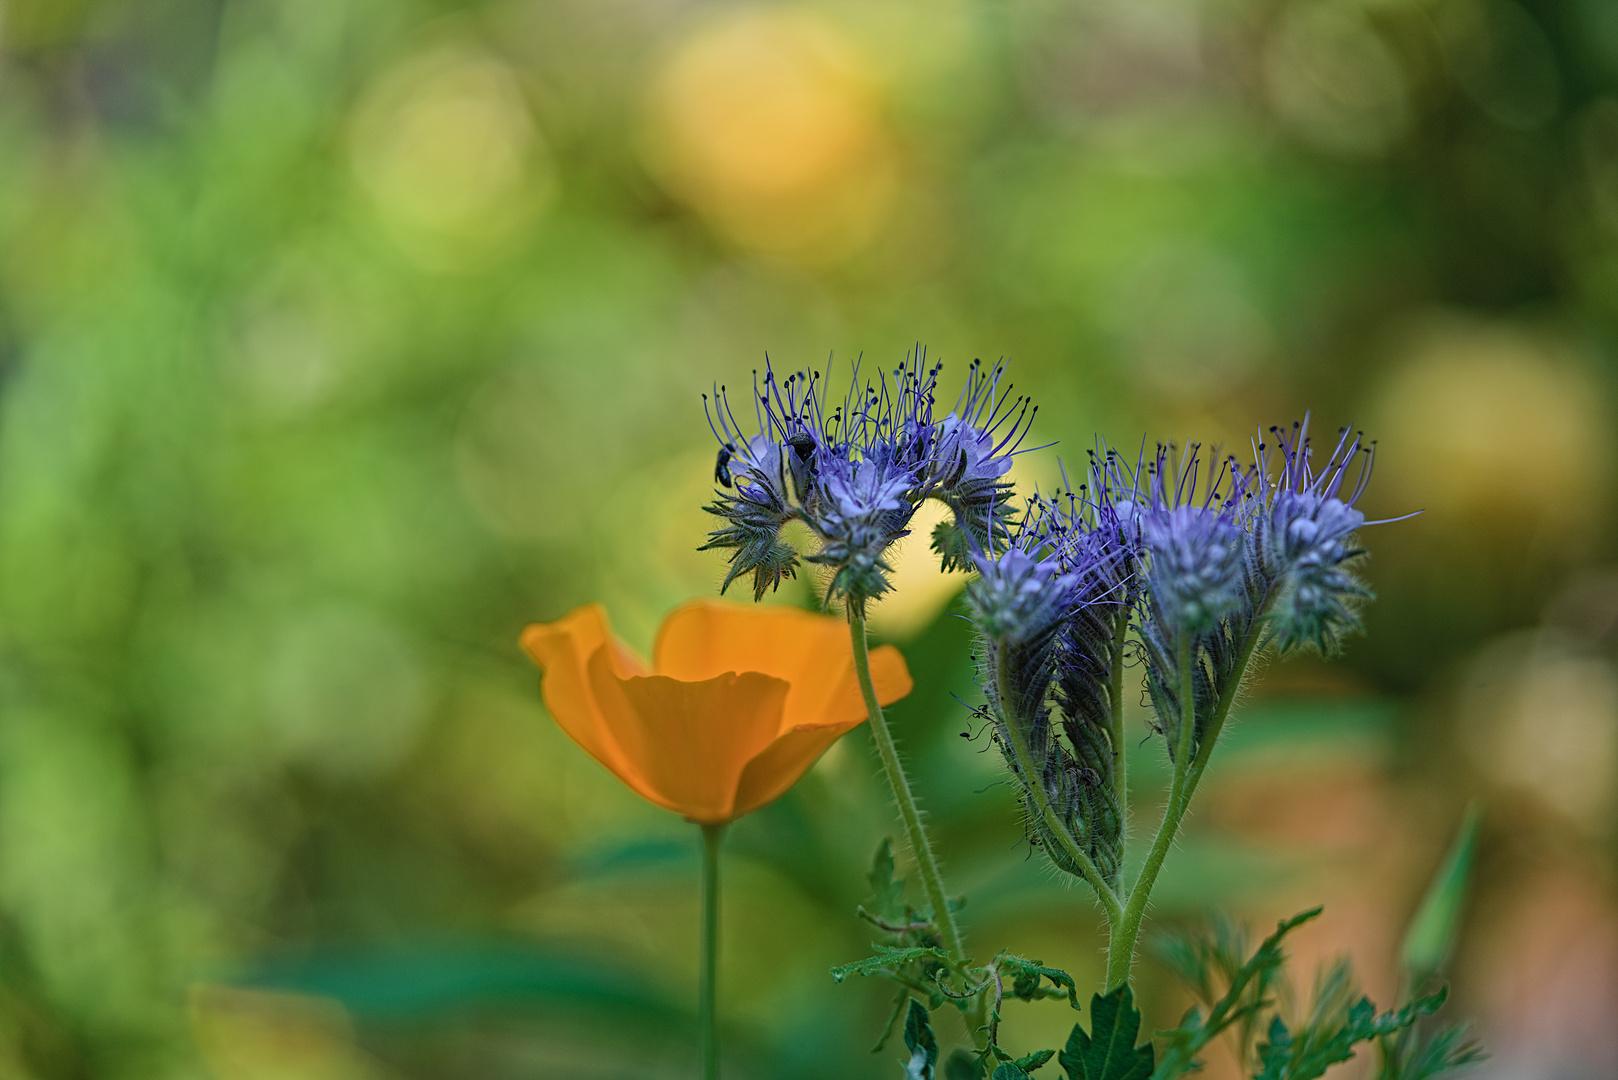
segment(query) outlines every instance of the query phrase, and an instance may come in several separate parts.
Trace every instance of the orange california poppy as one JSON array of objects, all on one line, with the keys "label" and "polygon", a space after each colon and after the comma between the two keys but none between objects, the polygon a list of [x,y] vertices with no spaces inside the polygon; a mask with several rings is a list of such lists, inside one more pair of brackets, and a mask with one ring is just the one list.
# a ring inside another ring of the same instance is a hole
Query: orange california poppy
[{"label": "orange california poppy", "polygon": [[[777,606],[758,607],[703,600],[677,607],[660,626],[650,667],[612,635],[603,606],[590,603],[551,623],[529,625],[520,643],[543,670],[543,696],[553,718],[578,744],[646,799],[704,825],[728,822],[775,800],[794,784],[834,740],[868,718],[854,668],[847,623],[840,619]],[[878,701],[886,705],[909,693],[913,684],[901,654],[889,645],[871,651],[870,666]]]}]

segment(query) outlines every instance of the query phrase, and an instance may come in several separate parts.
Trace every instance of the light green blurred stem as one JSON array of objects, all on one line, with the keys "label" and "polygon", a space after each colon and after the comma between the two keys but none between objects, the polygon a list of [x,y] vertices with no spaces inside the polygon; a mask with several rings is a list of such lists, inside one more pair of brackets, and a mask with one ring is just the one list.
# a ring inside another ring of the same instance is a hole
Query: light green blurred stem
[{"label": "light green blurred stem", "polygon": [[[918,806],[912,793],[884,714],[878,702],[870,673],[865,617],[850,605],[849,618],[855,667],[867,710],[869,725],[905,831],[908,844],[915,860],[925,894],[946,952],[955,965],[965,961],[964,944],[955,920]],[[984,999],[981,994],[968,1021],[975,1043],[982,1039]]]},{"label": "light green blurred stem", "polygon": [[1088,855],[1077,842],[1050,803],[1044,788],[1042,774],[1034,762],[1024,734],[1018,725],[1007,715],[1010,691],[1004,651],[996,661],[997,688],[1003,714],[1006,718],[1005,728],[1024,779],[1024,785],[1034,802],[1036,810],[1052,835],[1072,862],[1079,866],[1086,880],[1091,884],[1106,911],[1110,925],[1117,925],[1121,914],[1120,903],[1115,893],[1103,878]]},{"label": "light green blurred stem", "polygon": [[716,1005],[719,921],[719,855],[725,824],[703,824],[702,933],[699,998],[699,1028],[701,1077],[705,1080],[718,1080],[719,1071]]},{"label": "light green blurred stem", "polygon": [[[1251,658],[1264,634],[1264,618],[1254,618],[1241,644],[1235,668],[1215,706],[1193,757],[1183,753],[1195,737],[1193,652],[1188,639],[1180,644],[1178,660],[1182,678],[1181,693],[1182,708],[1175,769],[1164,815],[1139,878],[1130,891],[1121,918],[1114,921],[1109,937],[1106,987],[1110,990],[1129,981],[1140,928],[1151,891],[1195,790],[1205,770]],[[1268,599],[1258,607],[1263,612]]]}]

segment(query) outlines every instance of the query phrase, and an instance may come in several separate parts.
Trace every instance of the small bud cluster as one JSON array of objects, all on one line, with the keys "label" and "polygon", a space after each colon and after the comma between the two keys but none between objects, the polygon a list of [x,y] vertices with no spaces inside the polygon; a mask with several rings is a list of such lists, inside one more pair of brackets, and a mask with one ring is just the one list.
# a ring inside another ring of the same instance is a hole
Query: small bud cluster
[{"label": "small bud cluster", "polygon": [[934,532],[933,545],[946,569],[971,565],[972,552],[993,549],[1007,519],[1010,485],[1005,478],[1037,411],[1024,397],[1012,399],[999,366],[988,372],[974,361],[956,407],[935,420],[938,366],[927,367],[919,354],[901,365],[862,384],[857,367],[840,405],[831,406],[819,371],[800,371],[780,381],[768,365],[752,389],[756,434],[745,435],[722,386],[707,403],[710,426],[721,446],[715,472],[716,500],[705,509],[724,520],[703,548],[730,550],[730,567],[720,591],[744,574],[751,574],[756,600],[796,573],[799,555],[781,534],[790,521],[804,522],[820,543],[805,559],[830,571],[827,599],[842,598],[855,612],[890,589],[888,549],[907,534],[916,508],[927,498],[940,499],[954,514]]}]

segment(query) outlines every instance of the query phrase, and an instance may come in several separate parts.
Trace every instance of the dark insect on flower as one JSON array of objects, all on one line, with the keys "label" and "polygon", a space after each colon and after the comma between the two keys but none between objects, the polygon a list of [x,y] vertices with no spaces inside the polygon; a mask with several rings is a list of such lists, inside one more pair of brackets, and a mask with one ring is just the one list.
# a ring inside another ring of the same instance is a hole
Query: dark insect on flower
[{"label": "dark insect on flower", "polygon": [[726,488],[733,487],[733,480],[729,467],[729,463],[735,451],[735,444],[727,443],[719,449],[717,456],[714,477],[715,483],[719,484]]}]

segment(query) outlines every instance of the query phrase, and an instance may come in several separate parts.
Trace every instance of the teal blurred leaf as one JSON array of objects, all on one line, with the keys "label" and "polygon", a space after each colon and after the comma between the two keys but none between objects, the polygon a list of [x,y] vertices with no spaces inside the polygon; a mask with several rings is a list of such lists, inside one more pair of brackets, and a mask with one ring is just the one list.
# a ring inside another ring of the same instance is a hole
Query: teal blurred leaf
[{"label": "teal blurred leaf", "polygon": [[868,905],[869,910],[879,917],[886,919],[900,918],[905,914],[902,899],[904,888],[904,880],[894,878],[895,862],[893,855],[891,838],[884,837],[875,852],[867,879],[871,890]]},{"label": "teal blurred leaf", "polygon": [[1103,995],[1093,995],[1091,1005],[1091,1031],[1087,1033],[1081,1024],[1076,1024],[1059,1059],[1070,1080],[1145,1080],[1153,1073],[1154,1051],[1151,1043],[1135,1046],[1142,1015],[1134,1008],[1130,987],[1125,984]]},{"label": "teal blurred leaf", "polygon": [[440,1017],[480,1007],[526,1001],[635,1016],[639,1022],[681,1025],[688,1019],[687,1011],[672,1004],[647,981],[611,961],[598,957],[545,949],[522,943],[472,943],[389,949],[372,952],[318,952],[293,961],[264,963],[236,981],[256,988],[294,992],[336,999],[359,1018],[392,1021]]}]

